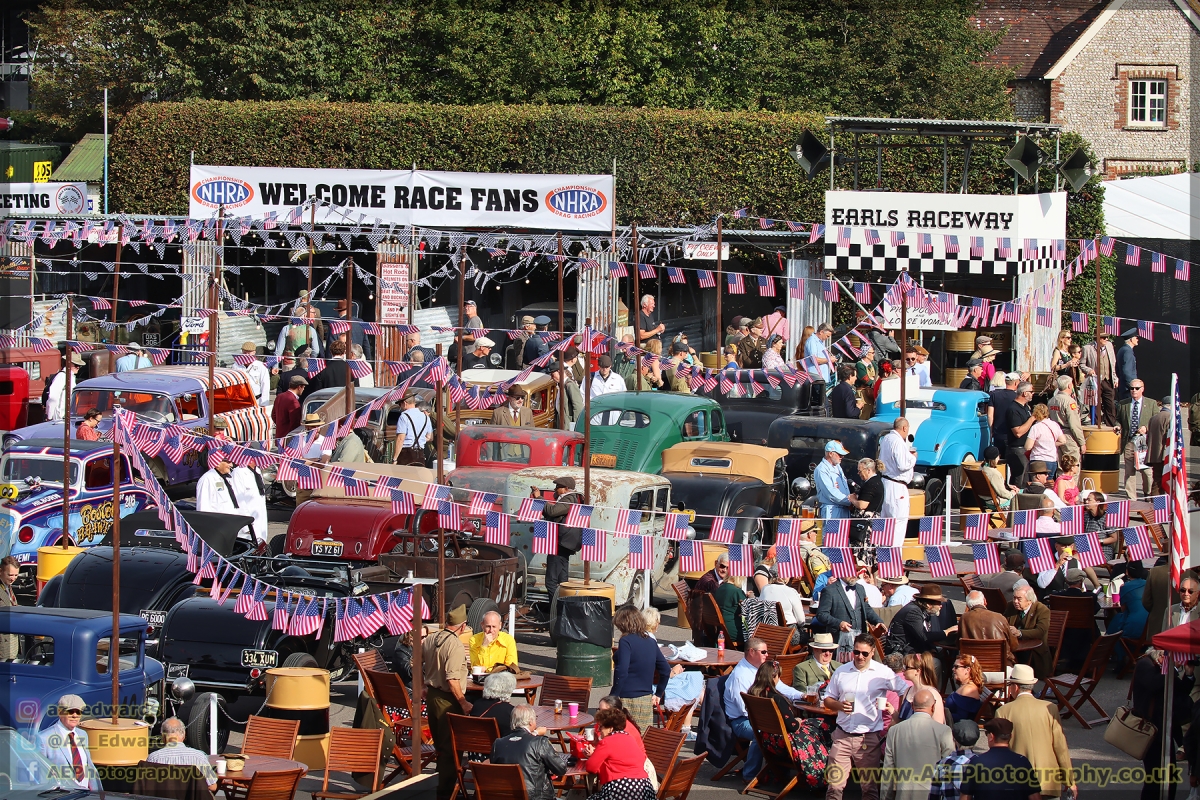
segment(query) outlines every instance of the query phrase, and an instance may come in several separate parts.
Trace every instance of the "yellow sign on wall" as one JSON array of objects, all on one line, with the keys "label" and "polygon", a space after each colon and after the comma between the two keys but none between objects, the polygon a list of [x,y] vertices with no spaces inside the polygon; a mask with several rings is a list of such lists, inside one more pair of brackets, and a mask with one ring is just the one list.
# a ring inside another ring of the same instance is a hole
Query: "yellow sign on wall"
[{"label": "yellow sign on wall", "polygon": [[51,161],[39,161],[33,163],[33,183],[46,183],[50,181],[53,170]]}]

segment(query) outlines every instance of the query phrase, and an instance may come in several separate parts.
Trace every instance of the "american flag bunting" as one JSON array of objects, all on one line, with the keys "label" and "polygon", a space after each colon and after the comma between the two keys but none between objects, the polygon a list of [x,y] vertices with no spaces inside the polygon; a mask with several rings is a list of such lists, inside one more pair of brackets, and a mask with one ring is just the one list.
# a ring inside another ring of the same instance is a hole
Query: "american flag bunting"
[{"label": "american flag bunting", "polygon": [[743,276],[741,273],[726,273],[727,283],[727,291],[731,294],[744,294],[745,290]]},{"label": "american flag bunting", "polygon": [[670,512],[665,515],[663,534],[666,539],[679,540],[686,538],[687,531],[690,524],[688,514]]},{"label": "american flag bunting", "polygon": [[679,572],[684,573],[704,572],[706,566],[702,541],[696,540],[684,540],[679,542]]},{"label": "american flag bunting", "polygon": [[517,519],[524,522],[537,522],[543,519],[543,510],[547,501],[536,498],[528,497],[522,499],[521,503],[518,509]]},{"label": "american flag bunting", "polygon": [[833,578],[853,577],[857,575],[855,560],[850,548],[830,548],[822,547],[821,549],[832,565],[832,574]]},{"label": "american flag bunting", "polygon": [[924,516],[919,519],[918,528],[919,534],[918,539],[920,544],[925,545],[941,545],[943,537],[943,518],[938,516]]},{"label": "american flag bunting", "polygon": [[532,552],[536,554],[557,555],[558,536],[557,531],[557,523],[542,520],[534,522],[532,533]]},{"label": "american flag bunting", "polygon": [[605,562],[607,558],[606,548],[607,536],[606,532],[592,528],[585,528],[581,532],[581,548],[579,552],[581,560],[595,562]]},{"label": "american flag bunting", "polygon": [[1019,538],[1024,538],[1033,537],[1035,533],[1036,518],[1038,511],[1034,510],[1012,511],[1012,533]]},{"label": "american flag bunting", "polygon": [[948,547],[940,545],[938,546],[926,546],[924,550],[927,566],[932,576],[944,578],[957,576],[956,569]]},{"label": "american flag bunting", "polygon": [[1003,571],[998,556],[998,550],[996,545],[992,543],[977,543],[971,545],[973,558],[975,563],[975,570],[977,575],[984,575],[997,574]]},{"label": "american flag bunting", "polygon": [[1036,538],[1020,541],[1019,545],[1026,558],[1029,569],[1035,573],[1056,569],[1056,563],[1053,550],[1048,539]]},{"label": "american flag bunting", "polygon": [[760,275],[757,280],[759,295],[765,297],[773,297],[776,295],[774,278],[770,276]]},{"label": "american flag bunting", "polygon": [[1154,558],[1155,556],[1152,540],[1144,525],[1122,529],[1122,534],[1125,544],[1127,560],[1144,560]]},{"label": "american flag bunting", "polygon": [[737,525],[737,518],[721,517],[714,517],[709,537],[711,541],[725,543],[733,543]]},{"label": "american flag bunting", "polygon": [[702,288],[716,288],[716,284],[712,271],[706,270],[697,270],[698,285]]},{"label": "american flag bunting", "polygon": [[1074,535],[1074,542],[1076,555],[1082,567],[1095,567],[1106,563],[1106,559],[1095,532]]},{"label": "american flag bunting", "polygon": [[884,578],[900,578],[903,574],[903,548],[880,547],[875,550],[876,561],[879,577]]},{"label": "american flag bunting", "polygon": [[844,548],[849,547],[849,538],[850,520],[846,519],[824,520],[822,526],[822,545],[826,547]]},{"label": "american flag bunting", "polygon": [[871,534],[871,544],[878,546],[891,546],[895,538],[895,524],[896,520],[893,518],[877,518],[869,521]]},{"label": "american flag bunting", "polygon": [[728,544],[729,562],[729,575],[735,577],[749,577],[753,574],[754,566],[753,547],[747,544]]},{"label": "american flag bunting", "polygon": [[615,531],[618,535],[627,536],[640,534],[640,526],[642,522],[643,515],[641,511],[637,510],[632,510],[626,511],[622,510],[617,512],[617,518],[614,527]]},{"label": "american flag bunting", "polygon": [[1083,533],[1085,511],[1083,506],[1068,506],[1060,509],[1060,533],[1063,535],[1079,535]]},{"label": "american flag bunting", "polygon": [[839,298],[839,288],[837,282],[832,280],[822,280],[822,291],[824,300],[831,303],[838,302]]},{"label": "american flag bunting", "polygon": [[632,535],[628,541],[628,550],[629,568],[637,570],[650,570],[654,568],[654,536]]},{"label": "american flag bunting", "polygon": [[1129,500],[1107,502],[1105,510],[1105,526],[1111,528],[1123,528],[1129,525]]}]

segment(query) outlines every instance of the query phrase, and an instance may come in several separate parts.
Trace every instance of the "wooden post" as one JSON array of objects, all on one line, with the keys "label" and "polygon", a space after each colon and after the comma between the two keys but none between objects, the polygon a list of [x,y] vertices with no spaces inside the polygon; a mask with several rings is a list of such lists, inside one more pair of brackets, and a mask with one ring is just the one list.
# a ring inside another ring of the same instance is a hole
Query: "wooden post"
[{"label": "wooden post", "polygon": [[[442,485],[445,479],[444,472],[443,443],[443,394],[440,387],[434,384],[434,394],[436,420],[435,443],[437,454],[437,482]],[[436,356],[441,359],[442,353],[442,346],[439,342],[435,347]],[[419,443],[414,442],[414,446]]]},{"label": "wooden post", "polygon": [[[112,300],[111,321],[114,327],[112,332],[113,344],[117,344],[116,339],[116,331],[119,285],[119,281],[121,266],[123,226],[119,224],[116,229],[117,233]],[[109,371],[115,374],[117,356],[114,350],[110,355]]]},{"label": "wooden post", "polygon": [[111,721],[114,728],[118,726],[120,703],[119,684],[120,662],[119,654],[120,624],[120,516],[121,452],[114,424],[113,435],[113,464],[111,472],[113,483],[112,508],[113,517],[111,538],[112,542],[112,634],[110,638],[109,660],[108,664],[112,687],[112,710]]},{"label": "wooden post", "polygon": [[67,294],[65,331],[64,368],[63,418],[64,428],[63,461],[63,514],[61,542],[63,549],[68,549],[69,545],[70,489],[70,447],[71,403],[71,371],[74,352],[70,345],[73,335],[73,294]]},{"label": "wooden post", "polygon": [[638,235],[636,221],[631,226],[631,250],[634,269],[633,273],[634,289],[633,303],[635,307],[630,311],[634,314],[635,342],[635,353],[634,392],[640,392],[642,377],[640,373],[642,344],[640,322],[640,287],[638,267]]},{"label": "wooden post", "polygon": [[[457,353],[457,366],[456,373],[461,377],[463,369],[463,362],[466,334],[464,326],[465,306],[465,276],[461,258],[465,253],[465,248],[460,247],[459,275],[458,288],[458,300],[459,310],[458,329],[459,345]],[[461,430],[461,418],[460,403],[454,403],[454,414],[456,429],[456,433]],[[441,392],[439,388],[437,396],[441,397]],[[439,445],[439,459],[441,454],[441,450]]]},{"label": "wooden post", "polygon": [[[352,357],[351,349],[353,344],[353,305],[352,300],[353,292],[354,266],[353,258],[349,257],[346,262],[346,298],[347,310],[346,321],[350,326],[346,334],[346,358],[347,362],[346,385],[346,415],[351,415],[355,413],[354,382],[353,371],[349,368]],[[352,430],[350,435],[354,435]]]},{"label": "wooden post", "polygon": [[[444,486],[445,477],[444,473],[443,428],[443,396],[442,387],[434,383],[436,423],[437,483]],[[438,545],[437,568],[438,588],[438,609],[437,613],[439,624],[445,627],[445,610],[446,602],[445,593],[444,532],[442,528],[439,513],[437,541]],[[419,556],[419,538],[418,531],[414,529],[414,555]],[[440,358],[442,354],[441,343],[436,348],[436,355]],[[459,355],[461,368],[462,343],[460,340]],[[460,322],[462,310],[462,301],[460,296]],[[438,513],[435,507],[434,514]]]},{"label": "wooden post", "polygon": [[[561,231],[557,236],[557,253],[560,258],[557,263],[558,330],[561,334],[566,335],[563,280],[563,242]],[[567,430],[566,414],[567,402],[565,391],[565,368],[563,362],[566,350],[560,352],[558,359],[560,366],[557,378],[558,383],[559,429]]]},{"label": "wooden post", "polygon": [[[305,304],[311,304],[313,299],[312,297],[313,279],[313,265],[315,248],[313,235],[311,231],[308,236],[309,248],[308,256],[307,287],[305,298]],[[310,222],[310,227],[315,227],[315,215],[316,207],[315,204],[311,207]],[[305,324],[308,324],[306,320]]]}]

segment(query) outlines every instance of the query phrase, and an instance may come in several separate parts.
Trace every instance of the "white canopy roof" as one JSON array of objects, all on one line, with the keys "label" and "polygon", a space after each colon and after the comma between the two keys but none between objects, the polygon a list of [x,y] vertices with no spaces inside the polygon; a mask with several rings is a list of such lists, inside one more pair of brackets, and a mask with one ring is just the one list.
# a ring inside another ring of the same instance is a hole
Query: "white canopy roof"
[{"label": "white canopy roof", "polygon": [[1104,216],[1108,236],[1129,239],[1200,239],[1200,173],[1179,173],[1170,175],[1143,177],[1105,182]]}]

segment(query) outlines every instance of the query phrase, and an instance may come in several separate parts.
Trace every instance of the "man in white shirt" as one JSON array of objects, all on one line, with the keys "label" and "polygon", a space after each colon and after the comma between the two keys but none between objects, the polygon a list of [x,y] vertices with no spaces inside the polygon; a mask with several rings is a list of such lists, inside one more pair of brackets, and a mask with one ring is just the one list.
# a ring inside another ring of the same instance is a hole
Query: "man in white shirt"
[{"label": "man in white shirt", "polygon": [[604,394],[622,392],[627,391],[624,379],[613,371],[611,357],[606,354],[600,356],[597,360],[597,371],[591,376],[590,393],[593,399]]},{"label": "man in white shirt", "polygon": [[151,359],[146,356],[141,345],[136,342],[131,342],[126,346],[130,352],[116,360],[116,369],[117,373],[147,368],[153,366]]},{"label": "man in white shirt", "polygon": [[[873,660],[875,641],[871,634],[865,633],[854,638],[851,662],[838,668],[830,680],[824,704],[827,709],[838,712],[826,774],[829,784],[826,800],[841,800],[851,768],[867,770],[865,777],[880,765],[883,751],[883,719],[879,701],[885,699],[889,689],[903,695],[908,689],[908,681],[884,665]],[[879,783],[863,777],[860,781],[863,800],[879,800]]]},{"label": "man in white shirt", "polygon": [[65,781],[72,781],[78,788],[98,791],[102,788],[98,773],[90,757],[87,733],[79,727],[85,703],[79,695],[69,694],[59,698],[57,722],[38,734],[39,749],[43,757],[57,770],[57,774]]},{"label": "man in white shirt", "polygon": [[66,370],[70,369],[73,388],[75,386],[77,373],[84,363],[79,354],[71,351],[67,367],[57,373],[52,379],[47,398],[44,418],[48,421],[58,421],[64,418],[67,406],[66,393]]},{"label": "man in white shirt", "polygon": [[257,347],[254,342],[248,341],[241,346],[242,359],[251,358],[248,363],[235,363],[235,368],[247,374],[253,392],[260,407],[268,407],[270,403],[270,372],[264,363],[256,359]]},{"label": "man in white shirt", "polygon": [[209,790],[215,792],[217,787],[217,776],[215,770],[204,753],[185,744],[186,725],[178,717],[171,717],[163,721],[161,729],[165,743],[162,748],[151,753],[146,760],[150,763],[179,766],[194,766],[199,770],[208,786]]},{"label": "man in white shirt", "polygon": [[908,442],[909,424],[906,418],[900,417],[894,422],[892,431],[882,438],[878,455],[884,466],[883,475],[885,494],[881,512],[883,517],[897,519],[892,547],[902,547],[910,512],[908,484],[912,481],[916,462],[916,451]]},{"label": "man in white shirt", "polygon": [[909,580],[905,575],[895,578],[880,578],[880,589],[884,602],[884,607],[902,607],[912,601],[917,593],[916,589],[909,584]]},{"label": "man in white shirt", "polygon": [[[768,660],[770,654],[766,643],[761,639],[752,636],[746,643],[744,658],[734,667],[726,681],[723,706],[727,720],[735,736],[750,742],[742,774],[746,781],[753,779],[762,767],[762,755],[741,694],[749,690],[753,684],[759,667]],[[796,704],[802,700],[802,694],[783,681],[777,681],[775,689],[791,701]]]},{"label": "man in white shirt", "polygon": [[405,393],[403,400],[403,409],[396,424],[396,464],[425,466],[424,449],[433,432],[433,428],[427,415],[416,408],[417,396],[410,390]]},{"label": "man in white shirt", "polygon": [[804,359],[813,358],[816,366],[809,366],[808,371],[813,380],[820,380],[825,382],[827,386],[831,383],[832,373],[831,367],[833,360],[827,349],[827,342],[831,337],[833,329],[828,323],[822,323],[814,334],[806,340],[803,355]]},{"label": "man in white shirt", "polygon": [[258,544],[265,543],[268,538],[266,503],[259,480],[249,468],[235,466],[223,455],[218,463],[201,476],[196,486],[196,507],[197,511],[249,516],[253,518],[253,535]]}]

